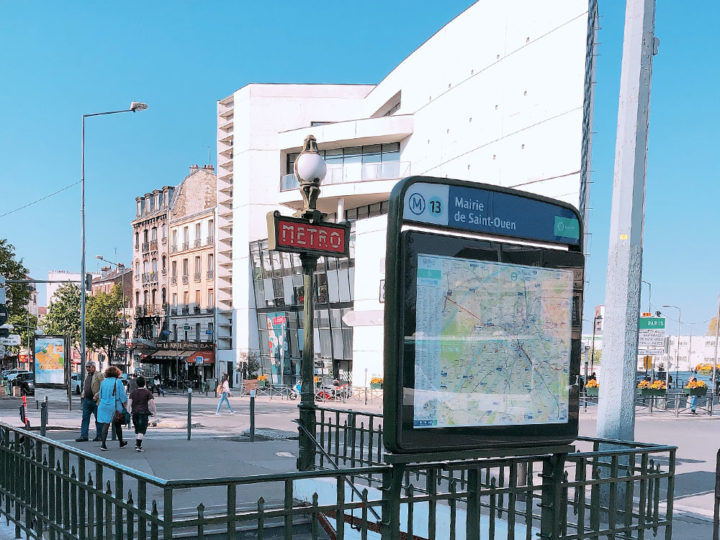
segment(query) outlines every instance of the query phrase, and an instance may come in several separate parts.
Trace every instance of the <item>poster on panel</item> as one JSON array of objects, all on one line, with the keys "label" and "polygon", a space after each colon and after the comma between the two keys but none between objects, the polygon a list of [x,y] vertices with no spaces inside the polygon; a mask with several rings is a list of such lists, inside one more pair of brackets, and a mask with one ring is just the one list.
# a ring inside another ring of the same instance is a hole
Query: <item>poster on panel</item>
[{"label": "poster on panel", "polygon": [[65,336],[38,336],[35,338],[34,355],[35,363],[34,367],[35,371],[35,380],[36,384],[64,384],[65,380],[65,371],[68,355],[68,350]]}]

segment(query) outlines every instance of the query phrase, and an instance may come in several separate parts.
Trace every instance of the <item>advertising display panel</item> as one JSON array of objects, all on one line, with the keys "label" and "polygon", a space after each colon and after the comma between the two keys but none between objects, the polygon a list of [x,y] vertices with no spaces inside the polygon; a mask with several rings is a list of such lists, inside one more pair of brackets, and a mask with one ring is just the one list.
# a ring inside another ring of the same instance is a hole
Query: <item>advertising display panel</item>
[{"label": "advertising display panel", "polygon": [[69,359],[70,352],[65,336],[37,336],[35,339],[34,353],[35,363],[34,361],[35,381],[36,384],[53,384],[64,385],[66,380],[65,373]]},{"label": "advertising display panel", "polygon": [[578,387],[573,384],[579,375],[582,296],[584,260],[581,248],[581,228],[578,214],[569,205],[511,190],[459,181],[418,177],[403,180],[393,192],[390,205],[386,275],[385,403],[386,448],[392,452],[418,452],[564,444],[577,437]]}]

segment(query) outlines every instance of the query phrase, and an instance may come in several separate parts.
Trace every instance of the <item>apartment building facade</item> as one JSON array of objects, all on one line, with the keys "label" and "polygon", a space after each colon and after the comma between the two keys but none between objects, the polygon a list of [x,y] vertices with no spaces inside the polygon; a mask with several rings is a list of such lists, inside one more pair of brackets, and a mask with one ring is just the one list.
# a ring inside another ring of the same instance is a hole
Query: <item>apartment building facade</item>
[{"label": "apartment building facade", "polygon": [[168,277],[168,218],[175,188],[171,186],[165,186],[136,198],[136,217],[131,221],[133,240],[133,284],[132,299],[135,306],[132,344],[134,361],[138,362],[156,350],[157,341],[166,336],[163,332],[167,332],[167,322],[166,317]]},{"label": "apartment building facade", "polygon": [[164,355],[170,359],[181,360],[185,372],[184,377],[191,380],[214,378],[215,290],[215,229],[216,177],[212,164],[200,168],[196,165],[191,168],[190,173],[177,188],[169,220],[170,247],[169,264],[169,346]]}]

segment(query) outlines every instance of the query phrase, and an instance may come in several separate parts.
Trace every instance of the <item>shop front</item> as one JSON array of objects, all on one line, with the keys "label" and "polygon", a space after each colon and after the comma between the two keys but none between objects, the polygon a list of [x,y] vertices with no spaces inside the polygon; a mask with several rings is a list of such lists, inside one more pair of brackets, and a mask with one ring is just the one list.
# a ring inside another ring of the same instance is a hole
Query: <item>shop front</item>
[{"label": "shop front", "polygon": [[188,379],[192,384],[195,389],[203,389],[203,383],[213,378],[214,374],[215,360],[215,355],[213,350],[197,350],[189,352],[186,356],[185,361],[187,369]]}]

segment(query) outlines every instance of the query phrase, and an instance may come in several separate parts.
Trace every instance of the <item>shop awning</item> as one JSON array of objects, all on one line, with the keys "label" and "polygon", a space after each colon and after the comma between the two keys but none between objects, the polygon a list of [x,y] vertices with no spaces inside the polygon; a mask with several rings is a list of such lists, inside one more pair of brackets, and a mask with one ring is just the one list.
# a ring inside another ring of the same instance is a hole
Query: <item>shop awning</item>
[{"label": "shop awning", "polygon": [[169,361],[174,361],[179,360],[184,361],[187,356],[190,352],[185,350],[159,350],[141,360],[145,363],[159,363]]},{"label": "shop awning", "polygon": [[211,365],[215,363],[215,358],[214,351],[210,350],[201,350],[197,351],[191,351],[187,356],[187,364],[204,365]]}]

